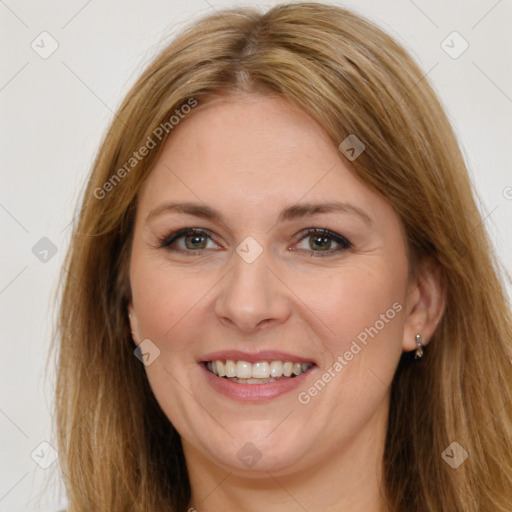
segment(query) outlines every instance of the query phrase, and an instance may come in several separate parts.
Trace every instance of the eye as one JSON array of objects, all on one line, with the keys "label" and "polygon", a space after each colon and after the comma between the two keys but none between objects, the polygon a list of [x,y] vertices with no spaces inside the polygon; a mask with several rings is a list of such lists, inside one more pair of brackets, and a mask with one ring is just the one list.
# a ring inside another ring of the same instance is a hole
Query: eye
[{"label": "eye", "polygon": [[[184,228],[169,235],[159,241],[159,246],[162,248],[166,248],[183,252],[199,252],[206,249],[213,248],[218,248],[218,245],[214,243],[209,232],[203,229],[195,228]],[[208,239],[216,246],[214,247],[207,247]]]},{"label": "eye", "polygon": [[[344,237],[336,233],[326,229],[320,228],[309,228],[303,236],[302,236],[298,245],[305,242],[308,247],[306,248],[298,248],[302,251],[311,252],[310,257],[318,256],[323,257],[332,255],[343,250],[351,248],[352,244]],[[333,243],[338,245],[336,248],[332,249]]]},{"label": "eye", "polygon": [[[310,257],[317,256],[323,257],[332,255],[343,250],[351,248],[352,244],[344,237],[336,233],[326,229],[320,228],[310,228],[302,233],[298,244],[295,245],[293,250],[297,250],[308,253]],[[212,240],[210,231],[198,228],[184,228],[166,236],[159,241],[159,247],[188,254],[196,253],[198,256],[203,250],[210,249],[217,249],[220,247]],[[297,248],[300,244],[306,242],[308,247]],[[208,247],[208,241],[212,241],[213,247]],[[333,244],[338,245],[333,250]]]}]

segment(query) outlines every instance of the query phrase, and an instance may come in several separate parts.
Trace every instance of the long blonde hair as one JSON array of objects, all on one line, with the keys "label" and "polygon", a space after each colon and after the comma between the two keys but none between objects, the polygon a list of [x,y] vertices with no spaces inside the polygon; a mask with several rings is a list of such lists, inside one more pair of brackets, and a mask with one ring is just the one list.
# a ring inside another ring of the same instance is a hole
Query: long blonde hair
[{"label": "long blonde hair", "polygon": [[[172,136],[171,116],[192,100],[201,105],[216,96],[248,92],[279,95],[299,105],[322,125],[336,145],[353,133],[367,146],[364,152],[351,163],[355,173],[393,206],[403,225],[412,263],[428,257],[438,268],[446,292],[447,310],[421,361],[412,361],[409,354],[402,355],[391,389],[390,415],[385,448],[383,486],[390,510],[400,512],[510,512],[512,508],[512,382],[510,362],[512,322],[493,251],[476,205],[464,160],[445,113],[423,73],[401,46],[372,23],[345,9],[318,3],[279,5],[262,14],[251,8],[225,10],[197,21],[181,34],[148,67],[124,99],[100,147],[82,202],[62,276],[62,298],[58,328],[57,428],[62,469],[71,512],[187,510],[191,491],[179,436],[159,407],[147,382],[143,364],[135,357],[126,311],[131,292],[127,273],[138,191],[159,155],[166,136]],[[469,455],[466,461],[455,470],[440,455],[453,442],[459,443]],[[133,152],[148,144],[149,136],[155,143],[145,157],[132,162]],[[155,137],[156,127],[167,126],[164,137]]]}]

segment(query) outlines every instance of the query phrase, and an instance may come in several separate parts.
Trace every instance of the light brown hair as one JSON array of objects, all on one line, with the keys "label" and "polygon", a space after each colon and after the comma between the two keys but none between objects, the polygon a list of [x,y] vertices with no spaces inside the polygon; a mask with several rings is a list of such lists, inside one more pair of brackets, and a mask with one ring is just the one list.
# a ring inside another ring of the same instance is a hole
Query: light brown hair
[{"label": "light brown hair", "polygon": [[[392,205],[403,225],[412,264],[428,257],[439,270],[448,302],[443,319],[420,362],[403,353],[392,384],[390,412],[384,459],[384,491],[393,512],[510,512],[512,508],[512,384],[510,356],[512,335],[511,318],[495,257],[476,205],[465,163],[448,119],[423,73],[403,48],[382,30],[348,10],[315,2],[276,6],[264,14],[249,8],[218,12],[193,24],[161,52],[132,87],[115,116],[101,145],[83,198],[62,277],[62,299],[58,329],[57,426],[62,467],[71,512],[98,510],[155,512],[164,510],[185,511],[189,503],[190,489],[179,436],[157,404],[140,361],[135,356],[126,310],[131,291],[127,272],[138,192],[160,153],[165,137],[104,194],[98,192],[138,150],[170,116],[193,98],[200,106],[214,96],[251,92],[279,95],[300,106],[321,124],[336,145],[354,133],[367,148],[350,166],[363,181]],[[440,455],[455,440],[470,454],[461,466],[453,470]]]}]

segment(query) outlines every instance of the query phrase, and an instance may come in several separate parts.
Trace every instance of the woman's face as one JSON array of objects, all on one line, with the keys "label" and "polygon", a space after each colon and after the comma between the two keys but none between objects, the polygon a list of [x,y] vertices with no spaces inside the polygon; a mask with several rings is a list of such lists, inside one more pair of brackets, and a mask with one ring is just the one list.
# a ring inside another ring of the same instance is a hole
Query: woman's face
[{"label": "woman's face", "polygon": [[308,468],[348,448],[358,436],[381,441],[387,418],[389,387],[403,349],[412,350],[413,329],[408,323],[410,288],[407,257],[400,222],[390,205],[355,177],[347,160],[314,120],[280,99],[253,95],[201,105],[174,129],[159,160],[146,181],[139,197],[130,267],[132,302],[129,309],[136,342],[140,343],[149,382],[159,404],[182,437],[186,454],[199,454],[205,461],[233,471],[273,471],[275,475]]}]

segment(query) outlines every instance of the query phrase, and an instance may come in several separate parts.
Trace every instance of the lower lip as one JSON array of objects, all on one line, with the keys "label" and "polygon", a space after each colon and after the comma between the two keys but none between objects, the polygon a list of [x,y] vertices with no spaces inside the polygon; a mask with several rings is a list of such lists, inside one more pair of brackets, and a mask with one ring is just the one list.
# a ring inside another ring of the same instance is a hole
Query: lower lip
[{"label": "lower lip", "polygon": [[199,363],[207,380],[215,390],[233,399],[244,401],[267,401],[291,391],[299,387],[308,377],[310,372],[314,370],[314,366],[298,376],[264,384],[243,384],[235,382],[223,377],[218,377],[207,369],[205,363]]}]

